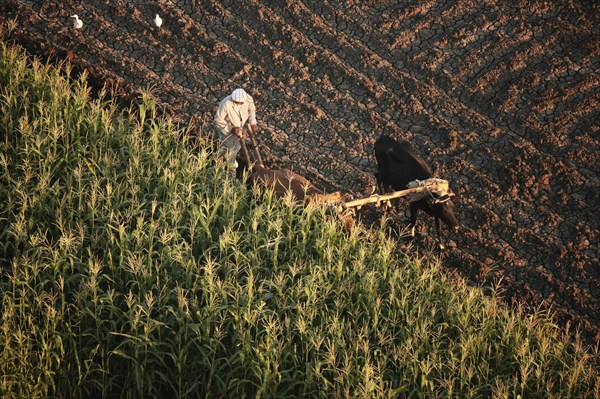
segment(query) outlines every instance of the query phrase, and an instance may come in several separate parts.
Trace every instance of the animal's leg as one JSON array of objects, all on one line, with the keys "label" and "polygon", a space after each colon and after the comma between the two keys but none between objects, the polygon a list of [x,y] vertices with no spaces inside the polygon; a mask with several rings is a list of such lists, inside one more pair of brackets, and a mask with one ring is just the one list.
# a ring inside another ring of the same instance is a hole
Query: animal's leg
[{"label": "animal's leg", "polygon": [[384,192],[384,188],[383,181],[379,172],[376,172],[374,175],[376,179],[376,183],[377,189],[379,189],[380,194],[383,194]]},{"label": "animal's leg", "polygon": [[[385,212],[389,211],[392,207],[391,202],[391,200],[386,200],[381,203],[381,209]],[[380,194],[381,195],[385,195],[386,191],[387,191],[386,188],[383,183],[380,183],[380,188],[379,186]]]},{"label": "animal's leg", "polygon": [[437,234],[438,241],[440,250],[444,250],[445,248],[444,244],[443,243],[441,231],[441,222],[439,218],[437,217],[435,217],[435,221]]},{"label": "animal's leg", "polygon": [[409,225],[410,235],[413,237],[415,237],[416,226],[417,218],[418,207],[413,204],[415,203],[411,203],[410,206],[410,221]]},{"label": "animal's leg", "polygon": [[[387,191],[386,186],[380,176],[379,173],[375,173],[376,181],[377,181],[377,185],[376,185],[380,195],[384,195]],[[391,207],[390,199],[380,204],[381,205],[377,204],[377,206],[381,206],[381,208],[384,212],[388,211]]]}]

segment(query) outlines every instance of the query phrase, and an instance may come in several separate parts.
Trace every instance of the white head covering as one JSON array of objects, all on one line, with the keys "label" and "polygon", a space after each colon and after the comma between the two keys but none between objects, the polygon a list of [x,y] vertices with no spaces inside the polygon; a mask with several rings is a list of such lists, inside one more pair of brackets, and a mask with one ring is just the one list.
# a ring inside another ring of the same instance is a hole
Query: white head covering
[{"label": "white head covering", "polygon": [[243,89],[239,88],[238,88],[234,90],[231,95],[233,101],[238,102],[244,102],[248,99],[248,95]]}]

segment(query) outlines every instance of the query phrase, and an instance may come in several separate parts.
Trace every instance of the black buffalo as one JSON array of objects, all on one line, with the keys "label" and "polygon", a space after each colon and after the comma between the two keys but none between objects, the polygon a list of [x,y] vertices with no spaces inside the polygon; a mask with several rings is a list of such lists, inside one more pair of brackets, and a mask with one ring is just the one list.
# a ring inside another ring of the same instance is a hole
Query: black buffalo
[{"label": "black buffalo", "polygon": [[[396,191],[405,190],[410,182],[416,180],[425,180],[433,177],[433,173],[421,157],[416,153],[408,142],[404,141],[399,142],[388,136],[384,135],[377,140],[374,146],[378,169],[376,176],[379,189],[382,194],[391,190]],[[442,241],[440,219],[457,232],[459,223],[454,213],[454,204],[451,198],[454,194],[450,192],[448,196],[441,198],[436,198],[429,196],[410,203],[411,225],[411,232],[414,236],[414,230],[417,219],[417,212],[421,210],[435,218],[436,227],[440,248],[444,248]]]}]

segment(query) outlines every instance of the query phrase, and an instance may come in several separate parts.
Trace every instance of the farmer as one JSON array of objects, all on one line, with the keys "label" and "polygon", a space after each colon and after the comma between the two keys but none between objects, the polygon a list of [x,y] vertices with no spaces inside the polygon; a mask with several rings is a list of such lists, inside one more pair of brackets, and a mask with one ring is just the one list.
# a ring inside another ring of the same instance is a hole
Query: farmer
[{"label": "farmer", "polygon": [[237,88],[232,93],[221,100],[218,107],[215,117],[218,138],[222,146],[227,153],[227,160],[237,168],[237,164],[236,157],[241,147],[240,139],[243,137],[243,131],[248,129],[247,124],[250,125],[253,132],[257,132],[256,110],[253,98],[241,88]]}]

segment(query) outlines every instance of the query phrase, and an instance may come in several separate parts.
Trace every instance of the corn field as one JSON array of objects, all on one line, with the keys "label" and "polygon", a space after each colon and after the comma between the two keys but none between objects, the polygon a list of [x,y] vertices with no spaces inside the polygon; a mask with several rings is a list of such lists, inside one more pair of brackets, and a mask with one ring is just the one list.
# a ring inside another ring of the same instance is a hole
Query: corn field
[{"label": "corn field", "polygon": [[402,252],[384,231],[374,232],[358,226],[350,233],[343,229],[343,222],[322,206],[297,204],[246,188],[207,140],[187,135],[185,129],[159,114],[149,92],[141,97],[139,108],[122,110],[104,93],[92,93],[83,76],[75,79],[67,62],[55,67],[27,57],[21,49],[0,43],[0,293],[2,314],[0,333],[0,398],[255,398],[523,397],[600,397],[598,355],[557,329],[549,312],[529,312],[501,305],[492,286],[489,293],[446,275],[440,263],[432,256],[414,257]]}]

